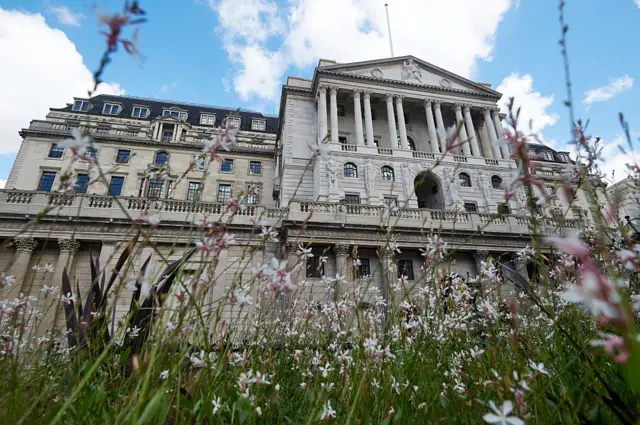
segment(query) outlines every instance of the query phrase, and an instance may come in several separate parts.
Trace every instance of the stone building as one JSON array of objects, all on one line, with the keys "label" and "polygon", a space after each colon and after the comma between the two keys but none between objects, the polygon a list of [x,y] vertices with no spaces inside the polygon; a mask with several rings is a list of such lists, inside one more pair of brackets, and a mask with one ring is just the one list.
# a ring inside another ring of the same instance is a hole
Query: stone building
[{"label": "stone building", "polygon": [[[411,282],[421,278],[421,251],[429,234],[439,233],[454,252],[453,270],[463,276],[476,276],[480,261],[492,255],[526,276],[526,264],[515,264],[513,254],[530,244],[528,206],[533,200],[522,191],[517,198],[505,203],[502,185],[511,179],[517,168],[506,146],[496,145],[503,131],[497,103],[501,96],[487,84],[471,81],[413,57],[403,57],[343,64],[321,59],[311,79],[289,77],[283,88],[278,118],[241,110],[139,98],[100,95],[90,99],[76,98],[64,108],[52,108],[45,120],[35,120],[20,133],[24,139],[4,190],[0,191],[0,238],[16,243],[0,252],[0,267],[16,275],[18,282],[5,293],[26,292],[39,297],[42,286],[59,284],[61,267],[50,275],[32,266],[67,264],[75,277],[88,276],[90,250],[105,264],[131,236],[131,219],[143,214],[158,213],[162,222],[151,234],[150,243],[136,256],[135,267],[150,255],[176,258],[194,239],[193,222],[204,214],[214,219],[224,214],[226,200],[257,185],[257,195],[247,196],[229,230],[236,236],[236,245],[224,250],[217,268],[218,295],[232,280],[245,245],[254,243],[252,224],[259,218],[279,231],[281,245],[270,244],[255,253],[255,264],[275,256],[297,262],[296,246],[310,243],[316,255],[294,274],[314,296],[326,296],[321,275],[371,276],[380,287],[392,261]],[[93,184],[86,162],[72,162],[72,153],[57,146],[75,128],[87,129],[100,147],[92,153],[110,177],[107,185]],[[572,164],[567,153],[532,144],[541,166],[534,171],[552,187],[570,172]],[[198,156],[222,119],[228,119],[239,128],[236,144],[216,162],[208,163]],[[553,206],[541,210],[544,233],[561,233],[578,229],[587,212],[578,206],[568,217],[554,218]],[[444,154],[448,129],[457,125],[466,143]],[[399,254],[379,249],[388,237],[384,226],[391,223]],[[76,179],[75,191],[59,192],[61,176],[69,169]],[[160,166],[167,178],[159,182],[149,178]],[[20,232],[23,227],[44,210],[41,220]],[[321,255],[328,258],[323,267],[316,263]],[[124,311],[130,302],[124,297],[119,302]]]}]

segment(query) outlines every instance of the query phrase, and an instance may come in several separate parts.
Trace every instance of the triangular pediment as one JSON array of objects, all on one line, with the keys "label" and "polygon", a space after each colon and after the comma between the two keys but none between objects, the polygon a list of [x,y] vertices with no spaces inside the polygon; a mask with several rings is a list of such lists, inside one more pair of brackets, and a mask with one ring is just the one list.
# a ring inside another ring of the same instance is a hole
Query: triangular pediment
[{"label": "triangular pediment", "polygon": [[383,80],[390,80],[412,84],[479,93],[500,96],[500,94],[486,85],[474,82],[463,77],[411,56],[392,58],[370,61],[321,66],[318,70],[356,75],[368,78]]}]

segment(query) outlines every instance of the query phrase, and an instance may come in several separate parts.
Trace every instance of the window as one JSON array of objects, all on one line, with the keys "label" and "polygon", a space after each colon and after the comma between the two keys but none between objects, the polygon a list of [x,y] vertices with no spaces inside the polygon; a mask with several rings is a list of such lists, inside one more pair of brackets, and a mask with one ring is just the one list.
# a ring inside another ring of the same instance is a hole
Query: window
[{"label": "window", "polygon": [[265,131],[266,127],[266,121],[264,120],[252,120],[251,130],[261,131]]},{"label": "window", "polygon": [[306,259],[306,277],[311,278],[321,278],[324,273],[324,263],[320,259],[320,255],[314,255],[314,256]]},{"label": "window", "polygon": [[203,125],[207,125],[211,126],[215,125],[216,117],[215,115],[211,114],[201,114],[200,119],[200,124]]},{"label": "window", "polygon": [[509,205],[504,203],[498,205],[498,213],[501,214],[511,214]]},{"label": "window", "polygon": [[38,189],[39,191],[50,192],[52,190],[56,175],[56,172],[52,171],[44,171],[41,176],[40,183],[39,181]]},{"label": "window", "polygon": [[246,203],[250,205],[258,205],[260,201],[260,185],[250,184],[247,187],[247,194]]},{"label": "window", "polygon": [[361,264],[357,266],[357,278],[361,278],[366,277],[371,275],[370,268],[370,263],[369,258],[359,258],[360,263]]},{"label": "window", "polygon": [[78,193],[83,194],[87,192],[89,181],[89,175],[87,174],[78,174],[76,181],[75,189],[76,193]]},{"label": "window", "polygon": [[468,173],[460,173],[459,176],[460,186],[463,187],[472,187],[471,183],[471,179]]},{"label": "window", "polygon": [[502,178],[496,175],[495,175],[491,177],[491,182],[493,189],[502,189]]},{"label": "window", "polygon": [[201,184],[200,182],[189,182],[188,184],[187,199],[189,201],[194,201],[198,199],[200,190]]},{"label": "window", "polygon": [[337,115],[343,117],[346,115],[345,112],[345,106],[342,104],[338,104],[337,107]]},{"label": "window", "polygon": [[64,148],[60,148],[57,143],[52,143],[50,150],[48,154],[48,158],[54,158],[58,159],[63,157],[64,152]]},{"label": "window", "polygon": [[415,151],[416,151],[416,146],[414,141],[410,138],[408,138],[408,145],[410,150]]},{"label": "window", "polygon": [[347,204],[360,204],[360,199],[359,195],[355,194],[346,194],[345,196],[345,200]]},{"label": "window", "polygon": [[397,274],[399,277],[402,276],[406,276],[408,280],[415,280],[412,260],[399,260],[397,266]]},{"label": "window", "polygon": [[339,143],[343,144],[347,144],[348,141],[346,136],[339,136],[338,139]]},{"label": "window", "polygon": [[157,180],[151,179],[149,180],[148,191],[148,197],[151,198],[161,198],[163,193],[164,185],[164,180]]},{"label": "window", "polygon": [[566,154],[560,154],[559,153],[558,158],[561,162],[566,163],[568,162],[568,158]]},{"label": "window", "polygon": [[395,181],[394,171],[392,167],[390,166],[383,166],[381,169],[381,176],[383,180],[391,181]]},{"label": "window", "polygon": [[217,202],[221,203],[225,203],[229,201],[231,196],[231,185],[229,184],[219,184],[218,188],[217,201]]},{"label": "window", "polygon": [[578,207],[573,207],[572,210],[573,214],[576,219],[583,219],[584,217],[584,215],[582,209]]},{"label": "window", "polygon": [[477,212],[477,207],[476,203],[472,202],[464,202],[464,209],[466,212],[473,213]]},{"label": "window", "polygon": [[397,207],[398,205],[397,197],[393,196],[384,196],[383,201],[385,206],[390,207]]},{"label": "window", "polygon": [[120,111],[120,105],[111,103],[105,103],[103,109],[103,114],[112,115],[117,115]]},{"label": "window", "polygon": [[187,113],[182,111],[170,110],[163,110],[163,116],[170,116],[174,118],[182,120],[186,120],[187,118]]},{"label": "window", "polygon": [[374,144],[376,147],[380,147],[380,140],[375,138],[374,139]]},{"label": "window", "polygon": [[89,101],[85,100],[76,100],[73,105],[72,110],[78,112],[87,112],[89,107]]},{"label": "window", "polygon": [[146,118],[149,114],[149,109],[145,107],[135,106],[134,105],[132,112],[132,117],[139,118]]},{"label": "window", "polygon": [[90,158],[94,160],[97,159],[98,151],[98,149],[88,146],[85,148],[84,155],[85,157]]},{"label": "window", "polygon": [[155,163],[159,165],[163,165],[167,164],[169,159],[169,155],[167,152],[161,151],[156,153],[155,159]]},{"label": "window", "polygon": [[358,177],[357,172],[357,168],[355,164],[349,162],[344,165],[343,173],[345,178],[356,178]]},{"label": "window", "polygon": [[541,157],[546,160],[552,161],[554,160],[554,156],[552,152],[550,151],[544,151],[542,152],[541,153]]},{"label": "window", "polygon": [[235,117],[229,116],[231,117],[227,117],[227,124],[231,126],[233,126],[234,129],[239,129],[241,124],[241,118],[239,117]]},{"label": "window", "polygon": [[116,163],[120,164],[124,164],[128,163],[131,155],[131,150],[126,150],[120,149],[117,151],[116,162]]},{"label": "window", "polygon": [[117,196],[121,195],[124,183],[124,177],[122,176],[112,176],[111,179],[109,187],[109,195]]},{"label": "window", "polygon": [[262,173],[262,165],[260,161],[250,161],[249,168],[249,174],[252,175],[261,175]]},{"label": "window", "polygon": [[234,169],[234,160],[232,159],[224,159],[221,164],[220,172],[228,173],[232,173]]}]

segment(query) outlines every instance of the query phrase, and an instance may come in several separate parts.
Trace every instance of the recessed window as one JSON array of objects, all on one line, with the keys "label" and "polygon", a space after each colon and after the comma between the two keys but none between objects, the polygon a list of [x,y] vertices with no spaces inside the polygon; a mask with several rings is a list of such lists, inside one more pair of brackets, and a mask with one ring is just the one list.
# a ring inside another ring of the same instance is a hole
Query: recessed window
[{"label": "recessed window", "polygon": [[234,169],[234,160],[232,159],[224,159],[221,164],[220,172],[227,173],[232,173]]},{"label": "recessed window", "polygon": [[252,122],[251,129],[257,131],[265,131],[266,127],[266,121],[264,120],[252,120]]},{"label": "recessed window", "polygon": [[498,205],[498,213],[501,214],[511,214],[510,208],[508,204],[503,203]]},{"label": "recessed window", "polygon": [[458,177],[459,177],[460,185],[462,187],[472,187],[471,183],[471,179],[468,173],[460,173]]},{"label": "recessed window", "polygon": [[345,178],[356,178],[358,177],[357,170],[357,166],[354,164],[349,162],[344,165],[343,173]]},{"label": "recessed window", "polygon": [[262,173],[262,163],[259,161],[250,161],[249,168],[249,174],[252,175],[261,175]]},{"label": "recessed window", "polygon": [[88,146],[85,148],[84,155],[87,159],[88,158],[95,160],[97,159],[98,151],[99,150],[93,147]]},{"label": "recessed window", "polygon": [[306,258],[306,277],[311,278],[321,278],[324,273],[324,263],[320,259],[320,255],[313,255],[315,256]]},{"label": "recessed window", "polygon": [[346,136],[339,136],[338,139],[339,143],[343,144],[347,144],[348,141]]},{"label": "recessed window", "polygon": [[227,126],[232,126],[234,129],[239,130],[241,125],[241,119],[240,117],[230,116],[226,118],[227,124]]},{"label": "recessed window", "polygon": [[200,191],[201,186],[201,182],[189,182],[188,187],[187,196],[187,200],[190,201],[198,200]]},{"label": "recessed window", "polygon": [[124,183],[124,177],[122,176],[112,176],[110,181],[109,188],[109,195],[116,196],[120,196],[122,193],[122,191]]},{"label": "recessed window", "polygon": [[360,204],[360,199],[359,195],[355,194],[345,194],[345,202],[348,204],[356,205]]},{"label": "recessed window", "polygon": [[216,116],[213,114],[201,114],[200,119],[200,124],[203,125],[207,125],[211,126],[215,125],[216,120]]},{"label": "recessed window", "polygon": [[341,104],[338,104],[337,107],[337,112],[338,116],[344,117],[345,115],[345,106]]},{"label": "recessed window", "polygon": [[89,101],[85,100],[76,100],[73,105],[72,110],[78,112],[87,112],[89,107]]},{"label": "recessed window", "polygon": [[491,177],[491,182],[493,189],[501,189],[502,187],[502,178],[496,175],[495,175]]},{"label": "recessed window", "polygon": [[50,150],[48,154],[48,158],[52,158],[59,159],[63,157],[64,153],[64,148],[60,148],[58,144],[56,143],[52,143]]},{"label": "recessed window", "polygon": [[413,140],[410,138],[407,139],[408,145],[410,150],[415,151],[416,151],[416,146],[414,140]]},{"label": "recessed window", "polygon": [[132,112],[132,117],[144,119],[145,118],[149,115],[149,108],[145,107],[134,106]]},{"label": "recessed window", "polygon": [[76,181],[75,189],[76,193],[83,194],[87,192],[89,181],[90,179],[88,174],[78,174]]},{"label": "recessed window", "polygon": [[584,218],[584,214],[581,208],[577,207],[573,207],[572,210],[573,214],[576,219],[582,219]]},{"label": "recessed window", "polygon": [[554,156],[552,152],[550,151],[544,151],[542,152],[541,153],[541,157],[546,160],[550,161],[554,161]]},{"label": "recessed window", "polygon": [[250,205],[258,205],[260,201],[260,185],[249,184],[247,187],[247,194],[246,203]]},{"label": "recessed window", "polygon": [[393,207],[397,207],[398,205],[397,197],[393,196],[385,196],[384,195],[383,200],[385,206],[393,208]]},{"label": "recessed window", "polygon": [[163,110],[163,116],[170,116],[174,118],[182,120],[186,120],[187,118],[187,113],[183,111],[169,110]]},{"label": "recessed window", "polygon": [[222,203],[226,203],[230,200],[231,196],[231,185],[229,184],[219,184],[218,188],[217,201],[217,202]]},{"label": "recessed window", "polygon": [[56,172],[50,171],[44,171],[41,176],[40,183],[39,181],[38,189],[39,191],[50,192],[52,190],[56,175]]},{"label": "recessed window", "polygon": [[120,149],[117,151],[116,162],[116,163],[121,164],[125,164],[129,162],[131,154],[131,150],[126,150]]},{"label": "recessed window", "polygon": [[159,165],[163,165],[167,164],[169,159],[169,155],[167,152],[161,151],[156,153],[155,159],[155,163]]},{"label": "recessed window", "polygon": [[399,260],[397,264],[397,275],[400,276],[404,276],[409,280],[415,280],[412,260]]},{"label": "recessed window", "polygon": [[394,171],[392,167],[390,166],[383,166],[381,169],[381,176],[383,180],[391,181],[395,181]]},{"label": "recessed window", "polygon": [[476,203],[472,202],[464,202],[464,209],[466,212],[473,213],[477,212],[477,207]]},{"label": "recessed window", "polygon": [[105,103],[103,109],[103,114],[110,115],[118,115],[120,111],[120,105],[111,103]]},{"label": "recessed window", "polygon": [[150,198],[161,198],[163,194],[164,186],[164,180],[157,180],[151,179],[149,180],[147,196]]},{"label": "recessed window", "polygon": [[362,278],[367,277],[371,275],[370,264],[369,258],[359,258],[360,263],[357,267],[357,278]]}]

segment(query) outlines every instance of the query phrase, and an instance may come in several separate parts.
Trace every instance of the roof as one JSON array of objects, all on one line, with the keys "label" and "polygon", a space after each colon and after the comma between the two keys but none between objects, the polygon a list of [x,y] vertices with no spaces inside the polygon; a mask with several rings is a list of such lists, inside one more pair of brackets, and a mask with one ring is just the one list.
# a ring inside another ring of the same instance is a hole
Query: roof
[{"label": "roof", "polygon": [[[544,151],[552,152],[554,160],[552,161],[542,156],[538,155],[536,161],[546,162],[565,163],[575,164],[575,162],[569,157],[569,153],[564,151],[560,152],[555,150],[548,146],[542,144],[536,143],[529,143],[529,150],[539,154]],[[561,154],[567,158],[568,162],[561,159]]]},{"label": "roof", "polygon": [[110,116],[102,114],[104,103],[112,102],[120,104],[123,107],[117,117],[128,118],[132,118],[132,111],[134,106],[142,106],[150,108],[150,114],[143,120],[150,121],[163,115],[163,110],[171,108],[187,112],[187,122],[192,125],[200,125],[200,114],[216,114],[216,122],[229,115],[233,114],[241,118],[240,130],[257,132],[251,129],[251,123],[252,119],[262,119],[266,121],[266,127],[264,133],[270,133],[275,134],[278,129],[278,118],[274,116],[264,114],[257,112],[240,109],[226,108],[213,106],[171,101],[158,99],[151,99],[126,96],[104,95],[98,95],[89,99],[90,103],[89,108],[87,112],[72,111],[73,104],[67,104],[67,106],[62,108],[51,108],[52,111],[70,112],[101,116]]}]

